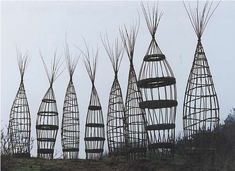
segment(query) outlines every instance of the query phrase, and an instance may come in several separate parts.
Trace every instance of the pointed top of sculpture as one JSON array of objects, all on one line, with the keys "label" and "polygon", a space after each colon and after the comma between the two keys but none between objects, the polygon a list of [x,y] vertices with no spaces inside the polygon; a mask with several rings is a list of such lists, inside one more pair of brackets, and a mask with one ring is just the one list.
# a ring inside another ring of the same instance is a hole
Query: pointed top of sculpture
[{"label": "pointed top of sculpture", "polygon": [[160,21],[163,14],[163,12],[161,11],[159,11],[158,6],[158,1],[156,4],[155,2],[151,9],[147,3],[146,7],[142,2],[141,5],[142,9],[145,19],[146,23],[150,33],[152,36],[154,38]]},{"label": "pointed top of sculpture", "polygon": [[65,56],[66,60],[67,68],[69,72],[70,78],[71,81],[73,76],[73,75],[78,63],[79,59],[79,57],[76,58],[71,56],[69,48],[67,41],[65,41]]},{"label": "pointed top of sculpture", "polygon": [[20,51],[17,50],[17,57],[18,65],[21,77],[21,82],[23,82],[23,78],[25,73],[26,68],[28,64],[28,59],[29,59],[27,54],[23,55]]},{"label": "pointed top of sculpture", "polygon": [[124,26],[123,31],[122,29],[118,30],[120,31],[121,38],[124,45],[124,47],[128,56],[129,60],[130,60],[130,64],[133,65],[133,61],[134,51],[136,40],[139,28],[139,21],[137,24],[137,22],[131,26],[129,30],[127,29],[125,25]]},{"label": "pointed top of sculpture", "polygon": [[56,50],[54,53],[54,56],[51,62],[50,70],[49,70],[47,65],[46,64],[44,59],[41,53],[40,52],[41,59],[43,63],[44,68],[46,72],[48,80],[50,84],[50,86],[51,88],[53,84],[60,75],[61,75],[63,71],[64,70],[60,71],[61,69],[61,65],[62,67],[63,62],[61,62],[61,58],[58,59],[57,57]]},{"label": "pointed top of sculpture", "polygon": [[82,52],[84,56],[84,61],[87,72],[93,85],[94,85],[95,78],[96,74],[97,61],[98,55],[98,47],[95,54],[94,52],[92,55],[92,56],[91,58],[91,54],[87,46],[86,47],[86,53],[82,51]]},{"label": "pointed top of sculpture", "polygon": [[185,1],[184,3],[183,1],[184,5],[184,6],[189,18],[193,28],[197,36],[199,41],[200,41],[203,34],[208,23],[214,12],[218,6],[220,2],[220,1],[215,5],[213,5],[213,1],[209,2],[210,1],[206,1],[203,6],[204,7],[200,9],[199,5],[199,1],[197,1],[197,4],[195,8],[193,10],[190,4],[186,5]]},{"label": "pointed top of sculpture", "polygon": [[111,44],[107,36],[107,35],[102,38],[101,39],[104,47],[112,64],[114,72],[115,72],[115,78],[117,78],[117,74],[119,70],[123,55],[123,47],[122,47],[120,42],[117,37],[116,40],[115,38],[114,44],[111,45]]}]

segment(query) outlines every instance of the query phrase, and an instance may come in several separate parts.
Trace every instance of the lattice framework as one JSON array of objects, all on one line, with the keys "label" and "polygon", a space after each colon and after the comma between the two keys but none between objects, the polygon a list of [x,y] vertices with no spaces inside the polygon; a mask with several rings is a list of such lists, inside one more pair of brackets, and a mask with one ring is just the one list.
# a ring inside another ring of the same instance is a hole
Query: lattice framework
[{"label": "lattice framework", "polygon": [[146,158],[147,144],[147,134],[145,129],[146,123],[146,115],[145,110],[140,108],[139,103],[143,101],[141,92],[140,91],[137,85],[137,79],[136,74],[133,63],[134,51],[136,39],[138,33],[139,25],[135,24],[137,25],[133,25],[129,31],[127,29],[124,25],[124,30],[120,30],[121,36],[124,46],[125,49],[130,62],[127,91],[126,95],[125,108],[125,112],[127,123],[126,127],[127,133],[127,141],[128,139],[127,146],[128,150],[127,148],[129,158],[133,160],[138,159],[142,159]]},{"label": "lattice framework", "polygon": [[152,39],[146,54],[143,60],[140,72],[139,77],[138,85],[143,95],[143,102],[140,102],[140,107],[146,111],[146,116],[147,124],[146,128],[148,135],[149,141],[148,148],[150,153],[150,157],[168,158],[173,156],[174,152],[175,134],[175,120],[177,103],[176,84],[176,80],[174,76],[173,72],[165,56],[160,49],[156,41],[155,36],[158,25],[162,16],[162,12],[160,13],[156,4],[151,9],[148,5],[147,11],[142,3],[142,8],[147,25],[152,37]]},{"label": "lattice framework", "polygon": [[98,53],[98,49],[93,60],[93,64],[91,61],[90,54],[88,49],[87,47],[87,52],[83,53],[85,58],[85,65],[92,84],[92,89],[91,93],[90,98],[86,120],[85,132],[85,136],[84,141],[85,139],[85,145],[86,159],[101,159],[103,154],[105,137],[105,132],[103,116],[102,108],[96,88],[94,82],[95,82],[96,70]]},{"label": "lattice framework", "polygon": [[[218,100],[213,81],[208,62],[201,42],[201,38],[206,27],[208,23],[216,8],[218,7],[219,3],[213,8],[213,2],[206,2],[202,10],[200,12],[199,2],[197,2],[197,6],[194,12],[189,4],[189,6],[184,5],[194,30],[198,38],[198,40],[194,56],[192,67],[189,75],[186,89],[185,93],[183,109],[183,122],[184,134],[189,140],[195,139],[195,142],[198,137],[205,137],[207,133],[210,133],[219,123],[219,105]],[[206,148],[204,143],[204,147],[202,148]],[[194,144],[195,145],[197,146],[199,144]],[[207,145],[209,142],[206,142]]]},{"label": "lattice framework", "polygon": [[65,54],[66,58],[67,68],[69,72],[69,77],[70,79],[67,88],[64,100],[63,113],[62,119],[61,136],[63,155],[64,159],[78,159],[79,157],[79,143],[80,131],[79,126],[80,128],[79,119],[79,110],[76,91],[73,82],[73,75],[77,65],[78,61],[79,58],[73,58],[71,57],[68,45],[66,43],[66,50]]},{"label": "lattice framework", "polygon": [[107,37],[106,35],[106,37],[102,39],[103,44],[107,53],[112,64],[115,75],[114,79],[109,96],[108,112],[107,117],[107,137],[109,152],[110,155],[114,155],[117,156],[122,155],[126,155],[127,151],[126,152],[127,142],[127,132],[126,127],[127,123],[125,114],[125,110],[122,93],[118,78],[118,72],[123,55],[123,50],[118,39],[116,39],[114,44],[110,46],[110,43]]},{"label": "lattice framework", "polygon": [[53,159],[54,148],[56,140],[59,124],[58,112],[56,100],[53,88],[53,84],[54,82],[58,77],[61,73],[62,72],[59,73],[60,68],[62,64],[62,63],[59,62],[61,61],[56,59],[56,54],[55,52],[51,67],[51,71],[49,72],[45,62],[41,54],[41,57],[50,85],[46,93],[43,98],[38,111],[37,116],[36,124],[37,146],[37,155],[39,158],[52,159]]},{"label": "lattice framework", "polygon": [[23,80],[25,72],[28,62],[28,56],[26,55],[23,56],[22,53],[18,52],[18,65],[20,73],[21,78],[20,85],[15,98],[13,104],[11,108],[10,115],[8,130],[9,139],[9,143],[12,154],[17,156],[24,157],[30,157],[30,148],[31,120],[29,106],[24,86],[24,80]]}]

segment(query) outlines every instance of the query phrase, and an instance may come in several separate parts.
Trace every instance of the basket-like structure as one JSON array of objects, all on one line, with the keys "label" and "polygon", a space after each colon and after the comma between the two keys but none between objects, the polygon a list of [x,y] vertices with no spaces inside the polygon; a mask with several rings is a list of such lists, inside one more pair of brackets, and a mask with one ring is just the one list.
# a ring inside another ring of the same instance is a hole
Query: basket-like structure
[{"label": "basket-like structure", "polygon": [[38,157],[48,159],[53,159],[54,147],[57,135],[59,124],[58,112],[54,92],[52,87],[50,87],[43,98],[37,114],[36,128],[37,138],[37,142],[38,150],[37,148]]},{"label": "basket-like structure", "polygon": [[37,116],[36,125],[37,145],[37,155],[39,158],[52,159],[53,159],[54,148],[56,140],[58,130],[59,126],[59,122],[58,113],[55,95],[53,89],[53,83],[57,77],[56,76],[59,66],[54,56],[53,66],[52,67],[51,76],[49,73],[46,67],[44,60],[43,61],[44,66],[50,83],[50,86],[43,98],[38,111]]},{"label": "basket-like structure", "polygon": [[21,80],[20,85],[15,98],[13,104],[11,108],[9,123],[8,130],[9,139],[9,143],[12,154],[21,157],[30,157],[30,142],[31,124],[31,120],[28,102],[24,86],[23,78],[27,62],[27,57],[24,58],[23,59],[21,53],[18,59],[18,64],[21,76]]},{"label": "basket-like structure", "polygon": [[193,64],[190,72],[185,93],[183,112],[184,133],[186,137],[191,138],[195,134],[203,132],[211,131],[219,124],[219,107],[218,100],[211,74],[206,56],[202,45],[200,41],[198,41],[197,47],[195,52]]},{"label": "basket-like structure", "polygon": [[143,98],[143,102],[140,102],[140,107],[146,111],[146,115],[147,123],[146,130],[148,134],[149,141],[148,148],[150,153],[150,157],[153,158],[157,157],[160,158],[166,158],[173,157],[174,152],[175,134],[175,120],[177,103],[176,90],[176,80],[172,70],[166,59],[165,55],[162,53],[155,39],[155,35],[157,27],[161,17],[161,13],[159,16],[158,9],[154,6],[151,12],[147,13],[144,7],[142,5],[146,21],[150,32],[152,36],[152,39],[146,54],[143,60],[139,76],[138,86],[142,92]]},{"label": "basket-like structure", "polygon": [[99,159],[102,157],[103,153],[104,144],[105,138],[105,134],[103,116],[102,109],[98,96],[95,86],[93,84],[91,93],[90,102],[88,108],[87,118],[86,120],[85,139],[85,146],[86,158],[89,159]]},{"label": "basket-like structure", "polygon": [[79,151],[79,136],[80,132],[79,125],[79,112],[77,98],[75,89],[72,81],[71,79],[68,85],[65,97],[63,110],[62,127],[61,131],[62,145],[63,155],[64,159],[78,159]]},{"label": "basket-like structure", "polygon": [[107,119],[107,136],[109,152],[110,155],[125,155],[126,153],[125,130],[124,132],[125,123],[124,118],[125,120],[124,106],[123,101],[122,94],[119,82],[117,78],[115,78],[109,96],[108,112]]},{"label": "basket-like structure", "polygon": [[90,98],[86,120],[85,131],[85,136],[84,141],[85,139],[85,145],[86,159],[101,159],[103,154],[105,137],[105,132],[103,116],[102,108],[100,102],[96,88],[94,83],[95,79],[96,67],[98,52],[97,51],[94,61],[94,62],[92,67],[91,64],[89,57],[89,53],[88,52],[86,56],[86,63],[85,61],[87,71],[92,83],[92,89],[91,93]]},{"label": "basket-like structure", "polygon": [[[192,11],[191,7],[188,8],[184,5],[190,19],[191,23],[198,38],[198,41],[191,70],[189,76],[185,93],[183,109],[183,120],[184,136],[193,142],[192,145],[194,149],[197,148],[205,149],[210,146],[210,141],[215,141],[208,136],[212,131],[219,123],[219,105],[218,100],[209,66],[201,41],[201,38],[204,31],[208,22],[218,5],[213,9],[212,6],[212,2],[206,2],[202,11],[202,12],[199,11],[198,4],[197,5],[196,11]],[[200,139],[201,141],[205,141],[204,144],[198,144],[196,139]]]},{"label": "basket-like structure", "polygon": [[127,122],[125,114],[125,110],[122,93],[118,78],[118,72],[122,58],[123,54],[123,50],[118,40],[116,39],[114,46],[110,46],[110,44],[107,37],[105,38],[107,39],[102,39],[103,43],[104,46],[107,53],[112,64],[115,75],[114,79],[109,96],[108,110],[107,117],[107,137],[109,152],[110,155],[118,156],[122,155],[126,155],[127,151],[126,149],[127,145]]},{"label": "basket-like structure", "polygon": [[146,115],[145,110],[140,108],[139,104],[143,101],[142,96],[137,85],[137,79],[134,67],[131,66],[129,71],[128,84],[126,99],[125,106],[125,113],[127,117],[128,129],[128,146],[129,158],[134,160],[137,159],[144,159],[146,158],[147,146],[147,133],[145,129],[146,119]]},{"label": "basket-like structure", "polygon": [[67,66],[69,73],[70,77],[69,84],[68,84],[65,96],[63,110],[62,122],[61,131],[61,140],[62,144],[63,158],[66,159],[78,159],[79,157],[79,136],[80,138],[79,111],[77,97],[76,91],[73,83],[73,79],[72,78],[77,65],[78,60],[76,59],[72,60],[70,56],[68,47],[67,45],[66,56]]},{"label": "basket-like structure", "polygon": [[145,110],[140,108],[139,103],[143,101],[141,92],[140,91],[137,85],[137,78],[133,63],[134,51],[135,43],[137,35],[138,30],[138,26],[133,26],[131,30],[128,32],[126,28],[126,26],[122,32],[121,30],[121,35],[128,58],[129,58],[130,64],[127,89],[125,105],[125,113],[127,120],[127,140],[128,140],[127,144],[128,158],[132,160],[140,159],[144,159],[146,158],[147,146],[147,133],[145,129],[146,123],[146,115]]}]

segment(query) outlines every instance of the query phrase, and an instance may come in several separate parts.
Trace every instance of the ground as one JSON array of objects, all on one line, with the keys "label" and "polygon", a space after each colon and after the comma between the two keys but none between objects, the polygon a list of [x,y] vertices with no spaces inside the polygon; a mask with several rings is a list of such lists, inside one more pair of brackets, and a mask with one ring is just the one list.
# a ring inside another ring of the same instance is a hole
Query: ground
[{"label": "ground", "polygon": [[218,163],[210,168],[208,165],[195,164],[191,164],[184,159],[181,159],[177,157],[173,160],[159,161],[142,160],[136,161],[129,161],[122,159],[115,159],[107,158],[102,160],[96,161],[86,160],[82,159],[76,160],[67,160],[59,159],[49,160],[34,158],[19,158],[7,157],[1,156],[1,170],[4,171],[235,171],[235,160],[234,158],[228,161],[227,161],[225,165],[221,165],[221,163]]}]

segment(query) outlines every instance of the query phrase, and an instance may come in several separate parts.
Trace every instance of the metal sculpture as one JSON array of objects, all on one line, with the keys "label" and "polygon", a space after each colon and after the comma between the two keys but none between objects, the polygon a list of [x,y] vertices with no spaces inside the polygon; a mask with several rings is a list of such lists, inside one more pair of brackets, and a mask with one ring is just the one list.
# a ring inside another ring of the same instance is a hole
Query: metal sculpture
[{"label": "metal sculpture", "polygon": [[76,92],[75,89],[73,82],[73,75],[76,68],[78,61],[78,57],[77,59],[73,59],[71,58],[68,45],[66,45],[66,60],[70,78],[67,88],[64,101],[63,111],[62,122],[61,135],[62,147],[63,155],[64,159],[78,159],[79,151],[79,137],[80,133],[79,124],[79,111]]},{"label": "metal sculpture", "polygon": [[196,34],[198,39],[197,45],[191,70],[189,76],[185,93],[183,109],[183,122],[184,134],[188,139],[192,139],[195,135],[203,133],[210,132],[219,124],[219,105],[217,96],[209,67],[208,61],[205,54],[204,49],[201,42],[201,38],[203,34],[208,22],[219,3],[217,4],[215,8],[212,8],[212,2],[206,2],[202,11],[200,11],[198,1],[197,6],[194,12],[191,7],[184,4],[186,10],[191,23]]},{"label": "metal sculpture", "polygon": [[50,85],[49,88],[43,98],[38,111],[37,116],[36,124],[37,144],[37,155],[39,158],[52,159],[53,159],[54,148],[56,140],[59,124],[58,112],[57,107],[56,100],[53,88],[53,84],[56,80],[60,74],[59,75],[59,70],[61,66],[60,61],[61,60],[56,60],[56,54],[55,52],[53,61],[51,67],[51,71],[48,71],[48,69],[44,60],[42,56],[41,57]]},{"label": "metal sculpture", "polygon": [[157,157],[160,158],[166,158],[173,157],[174,152],[175,134],[175,120],[177,103],[176,90],[176,80],[174,76],[173,72],[170,66],[167,61],[165,56],[160,49],[155,39],[155,34],[161,18],[163,13],[159,13],[158,6],[148,7],[148,12],[142,3],[142,8],[147,25],[152,37],[152,39],[146,54],[143,60],[140,72],[139,77],[138,85],[142,93],[143,97],[143,102],[140,102],[140,107],[146,111],[146,117],[147,123],[146,130],[148,134],[148,138],[149,142],[148,147],[150,153],[150,157],[153,158]]},{"label": "metal sculpture", "polygon": [[142,159],[146,158],[147,144],[147,134],[145,129],[146,119],[146,115],[145,110],[140,108],[139,103],[143,101],[141,92],[140,91],[137,85],[137,78],[133,63],[134,51],[136,39],[138,32],[139,26],[135,25],[133,25],[129,32],[127,30],[125,26],[123,30],[120,30],[121,36],[124,46],[125,49],[130,62],[127,91],[126,95],[125,108],[125,112],[127,125],[126,126],[128,143],[127,144],[127,148],[129,158],[133,160],[138,159]]},{"label": "metal sculpture", "polygon": [[85,136],[84,141],[85,139],[85,145],[86,159],[98,159],[102,158],[104,146],[105,136],[105,132],[103,116],[102,108],[100,102],[96,88],[94,82],[95,82],[96,70],[97,63],[98,51],[96,53],[94,58],[93,59],[93,63],[91,63],[89,50],[87,50],[87,54],[83,53],[85,58],[85,63],[86,69],[91,81],[92,85],[92,89],[88,109],[85,128]]},{"label": "metal sculpture", "polygon": [[30,142],[31,124],[31,120],[29,107],[27,98],[24,86],[24,82],[23,80],[27,64],[28,64],[28,59],[27,55],[23,56],[22,53],[18,53],[18,65],[20,73],[21,79],[19,88],[12,106],[11,109],[9,122],[8,131],[9,139],[9,143],[12,154],[17,156],[24,157],[30,157]]},{"label": "metal sculpture", "polygon": [[110,155],[118,156],[122,155],[126,155],[126,147],[127,139],[126,141],[127,136],[126,135],[127,133],[125,129],[126,121],[125,113],[125,109],[123,101],[122,93],[118,78],[118,73],[123,55],[123,50],[121,46],[120,47],[120,43],[116,38],[115,45],[111,46],[107,37],[103,39],[102,40],[103,44],[106,51],[112,64],[115,75],[114,79],[109,96],[108,112],[107,117],[107,137],[109,152]]}]

